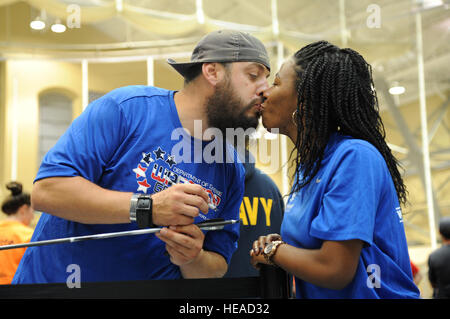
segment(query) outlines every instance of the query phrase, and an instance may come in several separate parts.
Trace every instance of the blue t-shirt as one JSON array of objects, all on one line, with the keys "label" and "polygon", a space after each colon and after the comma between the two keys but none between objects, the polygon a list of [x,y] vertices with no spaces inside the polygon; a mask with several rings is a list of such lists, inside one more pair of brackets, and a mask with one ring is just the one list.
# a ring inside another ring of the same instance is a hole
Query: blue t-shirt
[{"label": "blue t-shirt", "polygon": [[[75,120],[53,148],[45,155],[35,181],[45,178],[60,176],[81,176],[106,189],[147,194],[158,192],[178,183],[193,183],[201,185],[208,193],[211,202],[217,206],[217,210],[210,209],[207,214],[200,213],[195,222],[216,218],[239,219],[239,209],[244,190],[244,170],[232,145],[220,143],[221,152],[233,159],[219,163],[209,163],[203,159],[202,152],[217,149],[209,144],[217,140],[208,142],[195,139],[182,128],[174,101],[174,91],[144,86],[130,86],[115,90],[92,102],[80,116]],[[79,269],[81,282],[131,280],[170,279],[182,278],[179,267],[171,263],[169,257],[165,252],[165,243],[152,234],[34,247],[28,248],[18,268],[13,283],[26,283],[65,282],[73,269]],[[86,224],[70,221],[43,212],[33,235],[32,241],[139,229],[135,223],[119,224]],[[218,253],[228,262],[236,248],[239,235],[239,225],[228,225],[221,231],[205,231],[204,249]]]},{"label": "blue t-shirt", "polygon": [[341,241],[359,239],[364,243],[355,275],[350,284],[341,290],[326,289],[295,278],[297,298],[358,298],[419,298],[419,291],[413,281],[401,210],[391,176],[382,155],[369,142],[333,133],[326,148],[319,172],[309,184],[291,197],[287,203],[281,233],[283,240],[292,246],[308,249],[319,249],[324,241]]}]

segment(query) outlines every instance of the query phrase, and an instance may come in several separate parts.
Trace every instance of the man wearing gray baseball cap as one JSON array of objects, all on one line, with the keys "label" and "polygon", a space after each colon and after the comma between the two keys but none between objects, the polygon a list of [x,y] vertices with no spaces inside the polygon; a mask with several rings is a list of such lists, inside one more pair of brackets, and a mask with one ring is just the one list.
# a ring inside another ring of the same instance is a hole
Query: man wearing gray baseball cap
[{"label": "man wearing gray baseball cap", "polygon": [[[189,111],[193,118],[202,119],[210,127],[219,128],[224,135],[226,128],[241,128],[245,130],[249,128],[257,128],[260,113],[259,108],[262,101],[261,93],[266,87],[267,83],[266,78],[270,73],[270,62],[266,49],[260,40],[247,33],[231,30],[218,30],[205,35],[198,43],[193,51],[190,62],[178,63],[171,59],[167,59],[169,64],[185,78],[185,87],[175,95],[175,103],[182,108]],[[187,128],[192,132],[193,127],[187,124]]]},{"label": "man wearing gray baseball cap", "polygon": [[[132,236],[41,247],[28,247],[13,280],[13,284],[60,282],[68,282],[68,266],[75,264],[81,269],[74,278],[79,282],[219,277],[224,275],[232,255],[236,249],[239,235],[239,224],[229,225],[220,230],[202,231],[195,223],[212,219],[239,220],[239,211],[244,191],[244,170],[233,147],[225,142],[223,149],[234,156],[234,162],[207,162],[196,158],[195,148],[199,145],[201,151],[206,150],[214,139],[202,136],[208,128],[216,127],[220,129],[257,127],[263,89],[268,89],[269,59],[263,44],[253,36],[242,32],[222,30],[208,34],[196,45],[190,63],[169,62],[185,79],[185,86],[179,91],[146,86],[129,86],[116,89],[91,102],[44,158],[35,179],[32,192],[32,207],[42,213],[31,241],[136,230],[138,228],[163,227],[157,236]],[[195,124],[203,123],[201,130],[196,135]]]},{"label": "man wearing gray baseball cap", "polygon": [[[244,130],[257,127],[260,114],[260,105],[263,101],[262,92],[268,88],[267,78],[270,73],[270,64],[267,52],[261,41],[247,33],[230,30],[219,30],[208,34],[199,41],[193,51],[190,62],[178,63],[168,58],[168,63],[179,73],[184,77],[185,86],[174,95],[174,100],[182,126],[196,138],[201,139],[207,129],[218,129],[226,138],[227,128],[240,128]],[[241,171],[231,179],[227,179],[228,187],[238,186],[239,190],[226,200],[233,203],[230,217],[239,219],[239,210],[243,195],[245,174]],[[157,235],[160,239],[170,245],[177,232],[172,232],[167,235]],[[194,124],[199,121],[206,124],[201,130],[197,129]],[[227,263],[223,263],[221,269],[227,270]],[[238,165],[233,167],[233,171],[239,171]],[[230,259],[227,257],[225,262],[229,263]],[[173,256],[183,251],[174,252]],[[202,135],[195,135],[196,131]],[[215,172],[220,174],[220,169]],[[235,228],[238,233],[239,228]]]},{"label": "man wearing gray baseball cap", "polygon": [[184,77],[189,74],[189,68],[205,62],[256,62],[263,65],[270,71],[270,62],[264,45],[256,38],[247,33],[230,30],[220,30],[209,33],[202,38],[195,47],[191,57],[191,61],[184,63],[178,63],[171,59],[168,59],[168,63],[171,65]]}]

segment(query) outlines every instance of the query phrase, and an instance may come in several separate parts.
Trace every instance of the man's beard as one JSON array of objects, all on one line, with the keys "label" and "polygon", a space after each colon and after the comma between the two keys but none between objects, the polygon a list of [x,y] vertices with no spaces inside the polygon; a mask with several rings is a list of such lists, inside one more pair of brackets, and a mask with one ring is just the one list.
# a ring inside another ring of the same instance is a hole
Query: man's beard
[{"label": "man's beard", "polygon": [[242,128],[244,131],[250,128],[257,128],[259,121],[260,113],[258,112],[257,116],[247,115],[246,113],[258,103],[261,103],[260,99],[253,99],[250,103],[243,107],[244,104],[240,98],[236,96],[229,79],[226,79],[223,84],[219,85],[211,97],[206,101],[206,110],[209,127],[213,127],[219,129],[225,138],[227,128],[234,128],[232,129]]}]

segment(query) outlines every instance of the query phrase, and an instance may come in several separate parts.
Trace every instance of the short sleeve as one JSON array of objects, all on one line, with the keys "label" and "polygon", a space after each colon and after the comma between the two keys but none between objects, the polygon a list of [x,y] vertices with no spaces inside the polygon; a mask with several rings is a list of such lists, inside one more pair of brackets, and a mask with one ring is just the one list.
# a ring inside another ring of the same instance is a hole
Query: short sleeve
[{"label": "short sleeve", "polygon": [[74,120],[67,130],[61,137],[55,145],[44,157],[35,180],[51,177],[66,177],[81,176],[93,182],[97,182],[101,177],[104,169],[110,160],[116,150],[120,145],[123,138],[126,122],[120,109],[118,104],[112,99],[106,95],[92,102],[79,117]]},{"label": "short sleeve", "polygon": [[[228,265],[235,250],[236,251],[239,238],[240,227],[238,223],[236,224],[225,226],[223,230],[215,231],[210,231],[206,234],[203,248],[206,250],[215,252],[223,256]],[[228,219],[239,220],[239,210],[244,194],[245,176],[244,167],[240,164],[235,164],[235,170],[234,177],[230,179],[228,194],[225,204],[219,217],[228,220]]]},{"label": "short sleeve", "polygon": [[360,239],[369,245],[373,244],[374,227],[378,203],[385,178],[385,166],[383,158],[376,150],[363,144],[353,143],[343,151],[338,149],[333,159],[335,163],[335,168],[329,179],[318,214],[312,221],[310,232],[311,236],[324,240],[342,241],[356,239]]}]

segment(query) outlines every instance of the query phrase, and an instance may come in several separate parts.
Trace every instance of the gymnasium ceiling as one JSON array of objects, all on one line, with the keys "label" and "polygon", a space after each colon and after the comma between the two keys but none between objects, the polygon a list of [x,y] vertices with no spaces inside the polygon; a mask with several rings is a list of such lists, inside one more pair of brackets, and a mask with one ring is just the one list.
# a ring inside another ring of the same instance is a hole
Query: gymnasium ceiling
[{"label": "gymnasium ceiling", "polygon": [[[340,46],[345,44],[361,52],[374,68],[375,72],[381,72],[390,85],[395,82],[401,83],[410,94],[404,95],[402,103],[417,99],[416,11],[421,13],[423,35],[423,50],[428,94],[443,94],[450,87],[450,43],[449,39],[450,19],[449,0],[428,0],[422,5],[416,4],[416,0],[276,0],[230,0],[226,1],[208,0],[31,0],[24,1],[11,0],[0,0],[0,57],[51,57],[61,59],[151,55],[164,56],[173,53],[188,53],[201,36],[211,30],[223,28],[235,28],[251,32],[265,42],[272,54],[276,56],[276,42],[281,41],[284,45],[286,57],[302,46],[316,40],[325,39]],[[73,4],[79,8],[80,27],[69,27],[64,33],[58,34],[50,31],[50,25],[58,19],[65,25],[75,22]],[[47,26],[43,31],[32,30],[29,25],[37,16],[44,16]],[[274,34],[272,13],[272,3],[276,3],[279,35]]]}]

